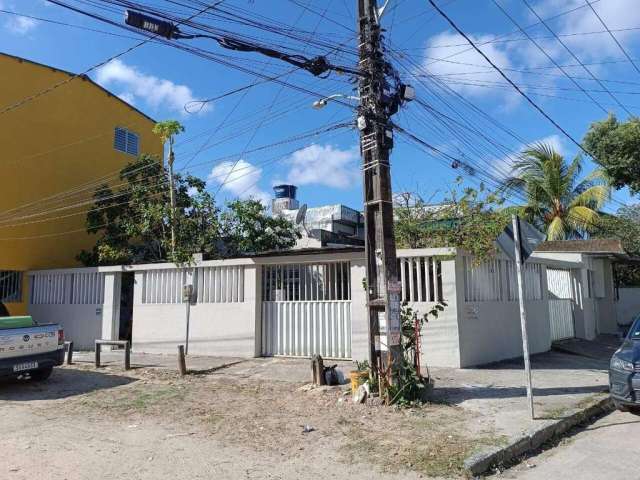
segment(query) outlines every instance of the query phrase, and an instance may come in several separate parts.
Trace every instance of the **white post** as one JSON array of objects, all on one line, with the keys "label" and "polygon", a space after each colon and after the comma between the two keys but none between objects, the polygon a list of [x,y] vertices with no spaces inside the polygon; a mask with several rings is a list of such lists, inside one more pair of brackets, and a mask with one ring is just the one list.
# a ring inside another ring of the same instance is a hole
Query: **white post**
[{"label": "white post", "polygon": [[521,242],[520,222],[517,215],[513,215],[512,218],[514,237],[516,265],[517,272],[519,304],[524,360],[525,369],[525,373],[527,384],[527,396],[531,417],[534,420],[534,411],[532,385],[532,380],[530,364],[526,313],[524,293],[524,281],[522,269]]}]

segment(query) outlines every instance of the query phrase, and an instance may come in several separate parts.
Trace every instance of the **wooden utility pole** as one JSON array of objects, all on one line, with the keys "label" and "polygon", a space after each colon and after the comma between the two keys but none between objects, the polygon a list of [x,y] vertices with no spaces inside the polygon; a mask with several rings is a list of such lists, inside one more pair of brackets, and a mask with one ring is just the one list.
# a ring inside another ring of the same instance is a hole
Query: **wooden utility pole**
[{"label": "wooden utility pole", "polygon": [[389,119],[391,115],[389,101],[385,99],[385,73],[387,65],[381,48],[380,37],[379,13],[376,0],[358,0],[359,50],[359,87],[360,105],[358,111],[358,127],[360,131],[360,147],[362,159],[364,189],[365,249],[367,268],[367,302],[369,323],[370,365],[378,367],[379,372],[390,371],[391,375],[384,380],[393,383],[401,367],[400,326],[400,286],[398,279],[389,156],[393,143],[393,134]]}]

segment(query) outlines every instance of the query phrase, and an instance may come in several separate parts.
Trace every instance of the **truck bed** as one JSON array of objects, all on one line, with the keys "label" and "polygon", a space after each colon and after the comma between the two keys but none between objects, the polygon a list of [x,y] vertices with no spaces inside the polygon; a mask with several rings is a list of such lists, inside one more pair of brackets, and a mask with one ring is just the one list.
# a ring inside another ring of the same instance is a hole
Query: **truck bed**
[{"label": "truck bed", "polygon": [[51,367],[62,364],[64,356],[64,348],[62,332],[57,324],[44,324],[36,326],[0,329],[0,377],[13,376],[32,371]]}]

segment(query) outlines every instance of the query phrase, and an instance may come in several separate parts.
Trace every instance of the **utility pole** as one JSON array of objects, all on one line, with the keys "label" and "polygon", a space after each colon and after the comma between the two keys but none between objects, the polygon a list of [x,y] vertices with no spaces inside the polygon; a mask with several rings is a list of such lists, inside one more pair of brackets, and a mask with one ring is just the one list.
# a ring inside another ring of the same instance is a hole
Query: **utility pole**
[{"label": "utility pole", "polygon": [[365,249],[367,272],[367,302],[369,326],[370,364],[382,374],[390,373],[387,378],[380,378],[381,382],[394,383],[401,366],[400,325],[400,286],[398,279],[389,157],[393,143],[393,134],[389,119],[393,111],[385,94],[387,65],[381,48],[379,13],[376,0],[358,0],[359,50],[359,88],[360,104],[358,112],[358,123],[363,172],[365,232]]}]

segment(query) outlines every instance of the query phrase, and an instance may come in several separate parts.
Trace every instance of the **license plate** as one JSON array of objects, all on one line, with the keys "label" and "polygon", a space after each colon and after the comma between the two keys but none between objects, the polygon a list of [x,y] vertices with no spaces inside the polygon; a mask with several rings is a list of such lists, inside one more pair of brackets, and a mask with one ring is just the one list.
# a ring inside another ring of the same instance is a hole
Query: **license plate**
[{"label": "license plate", "polygon": [[34,361],[35,362],[27,362],[13,365],[13,371],[15,372],[19,372],[28,370],[37,369],[38,367],[38,362]]}]

